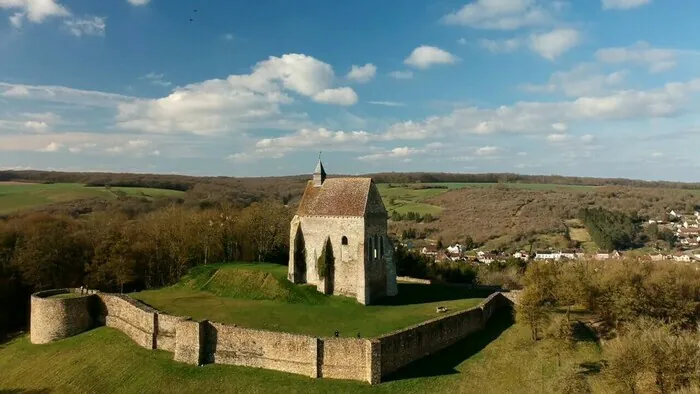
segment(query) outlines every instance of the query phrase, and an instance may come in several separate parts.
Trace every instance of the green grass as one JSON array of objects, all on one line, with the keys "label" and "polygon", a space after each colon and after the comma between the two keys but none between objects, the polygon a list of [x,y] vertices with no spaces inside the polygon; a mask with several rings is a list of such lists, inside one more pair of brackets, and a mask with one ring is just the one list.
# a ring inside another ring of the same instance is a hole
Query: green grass
[{"label": "green grass", "polygon": [[47,298],[56,299],[63,299],[78,298],[83,296],[85,296],[78,293],[74,293],[70,292],[72,293],[65,293],[53,295]]},{"label": "green grass", "polygon": [[407,284],[399,284],[399,296],[384,299],[379,305],[362,306],[354,298],[322,295],[313,286],[293,284],[286,279],[287,267],[273,264],[225,264],[197,268],[177,285],[161,289],[132,293],[131,296],[167,313],[237,325],[245,327],[323,336],[332,336],[337,329],[341,336],[356,336],[358,332],[363,337],[373,337],[440,316],[436,312],[436,306],[443,305],[454,311],[467,309],[478,304],[489,293],[450,286]]},{"label": "green grass", "polygon": [[121,191],[131,196],[142,196],[148,198],[152,198],[164,196],[175,196],[180,195],[184,192],[169,190],[145,188],[115,187],[109,189],[102,187],[88,187],[82,184],[70,183],[40,184],[21,184],[0,182],[0,214],[39,207],[56,203],[66,202],[80,199],[99,198],[108,200],[116,198],[116,191]]},{"label": "green grass", "polygon": [[268,370],[212,364],[196,367],[172,361],[172,353],[141,348],[124,334],[114,329],[103,327],[60,341],[44,345],[31,345],[27,336],[19,337],[0,347],[0,391],[21,392],[32,390],[48,390],[52,392],[147,393],[209,392],[216,393],[459,393],[554,393],[558,374],[570,365],[581,366],[596,393],[608,393],[597,371],[601,357],[597,343],[583,339],[572,348],[559,345],[547,339],[534,342],[529,339],[529,328],[513,323],[509,313],[505,312],[495,316],[484,331],[473,335],[449,348],[414,363],[386,378],[384,383],[374,386],[358,382],[311,378]]}]

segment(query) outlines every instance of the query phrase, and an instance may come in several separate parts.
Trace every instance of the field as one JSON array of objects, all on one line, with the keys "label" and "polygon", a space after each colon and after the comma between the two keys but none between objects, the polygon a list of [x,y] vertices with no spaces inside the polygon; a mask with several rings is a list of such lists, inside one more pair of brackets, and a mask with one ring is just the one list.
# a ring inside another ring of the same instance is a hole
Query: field
[{"label": "field", "polygon": [[548,339],[532,342],[528,327],[512,323],[512,317],[506,312],[494,317],[486,330],[473,335],[449,348],[414,363],[386,378],[386,382],[373,386],[357,382],[317,379],[267,370],[214,364],[196,367],[174,362],[171,353],[140,348],[124,334],[114,329],[103,327],[63,340],[45,345],[31,345],[28,336],[19,337],[0,347],[0,392],[22,392],[31,390],[59,392],[118,392],[131,393],[170,392],[335,393],[361,393],[365,392],[388,393],[556,393],[561,373],[574,366],[584,373],[596,393],[606,393],[604,383],[599,374],[601,354],[598,344],[590,338],[582,337],[572,349]]},{"label": "field", "polygon": [[273,264],[223,264],[198,267],[180,283],[172,287],[129,294],[159,310],[173,314],[237,325],[245,327],[307,334],[321,336],[332,336],[337,329],[341,336],[353,336],[372,337],[437,317],[436,306],[445,306],[453,311],[469,308],[476,305],[488,294],[456,287],[413,284],[399,284],[399,296],[390,298],[380,305],[362,306],[352,298],[321,295],[314,287],[293,285],[286,279],[287,267]]},{"label": "field", "polygon": [[0,214],[21,210],[32,209],[52,204],[82,199],[98,198],[107,200],[116,198],[118,193],[122,192],[130,196],[142,196],[148,198],[183,195],[183,192],[171,190],[146,188],[118,187],[105,188],[101,187],[88,187],[82,184],[74,183],[63,183],[45,184],[10,182],[0,182]]}]

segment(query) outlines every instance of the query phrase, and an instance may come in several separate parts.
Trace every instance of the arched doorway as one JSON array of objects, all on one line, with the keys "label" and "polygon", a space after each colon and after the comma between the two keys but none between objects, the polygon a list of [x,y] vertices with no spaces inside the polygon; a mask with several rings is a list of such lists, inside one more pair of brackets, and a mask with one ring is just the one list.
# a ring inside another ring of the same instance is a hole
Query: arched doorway
[{"label": "arched doorway", "polygon": [[306,264],[306,256],[305,243],[303,233],[300,225],[299,225],[295,236],[294,247],[294,283],[307,283],[306,273],[307,269]]}]

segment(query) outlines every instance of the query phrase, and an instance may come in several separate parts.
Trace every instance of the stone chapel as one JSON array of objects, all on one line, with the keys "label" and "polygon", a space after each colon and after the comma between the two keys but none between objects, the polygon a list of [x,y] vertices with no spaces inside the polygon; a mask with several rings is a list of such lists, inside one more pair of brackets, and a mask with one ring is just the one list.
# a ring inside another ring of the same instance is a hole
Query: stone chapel
[{"label": "stone chapel", "polygon": [[[294,283],[315,285],[321,293],[354,297],[365,306],[383,297],[397,295],[396,268],[393,259],[393,246],[387,235],[387,226],[388,215],[378,190],[372,178],[351,177],[327,178],[320,158],[312,178],[308,182],[298,209],[291,222],[288,279]],[[319,259],[325,248],[329,263],[322,263],[319,273]]]}]

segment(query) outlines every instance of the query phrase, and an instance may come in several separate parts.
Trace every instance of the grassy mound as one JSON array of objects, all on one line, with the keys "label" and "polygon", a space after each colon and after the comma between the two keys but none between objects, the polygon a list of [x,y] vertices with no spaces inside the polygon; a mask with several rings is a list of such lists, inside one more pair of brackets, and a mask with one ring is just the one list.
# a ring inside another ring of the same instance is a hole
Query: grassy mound
[{"label": "grassy mound", "polygon": [[196,291],[204,291],[222,297],[251,300],[267,300],[290,303],[320,304],[328,298],[317,292],[313,286],[298,286],[293,284],[286,279],[287,267],[271,264],[241,264],[218,264],[196,267],[182,280],[179,286]]}]

